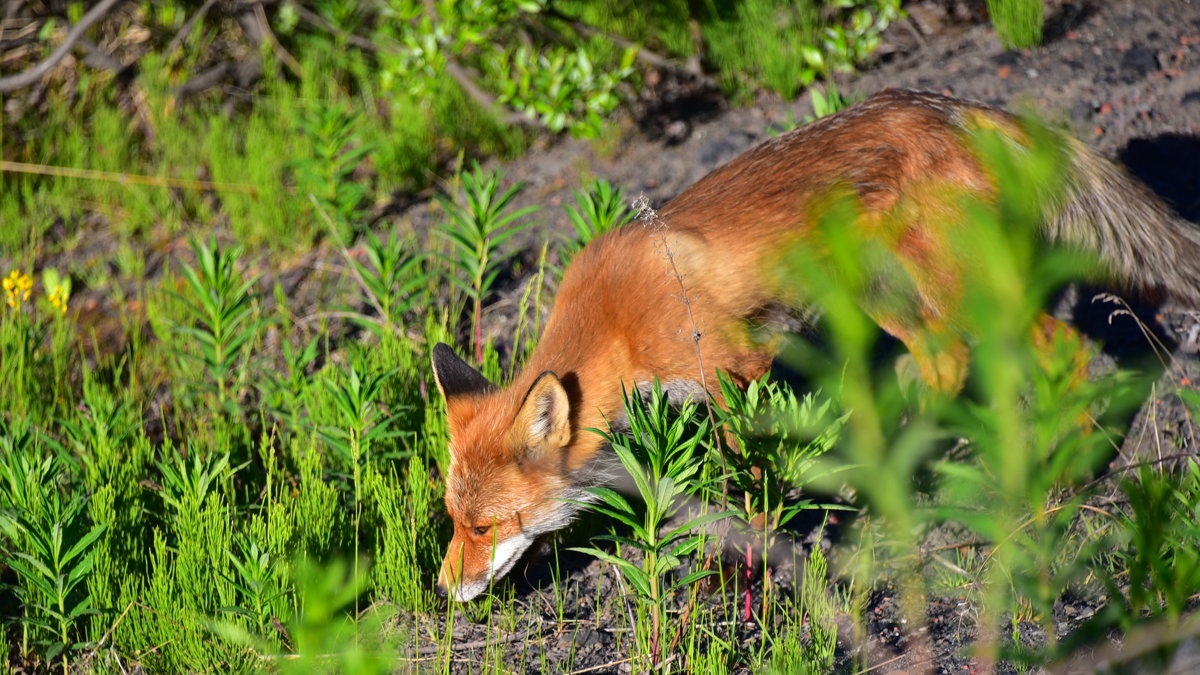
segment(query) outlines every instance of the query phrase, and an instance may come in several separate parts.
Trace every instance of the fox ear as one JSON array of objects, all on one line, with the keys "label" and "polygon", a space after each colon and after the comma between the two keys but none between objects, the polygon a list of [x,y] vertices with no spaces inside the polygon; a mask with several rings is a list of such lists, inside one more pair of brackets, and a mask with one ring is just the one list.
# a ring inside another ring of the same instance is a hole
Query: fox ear
[{"label": "fox ear", "polygon": [[526,396],[516,417],[513,430],[517,436],[515,440],[523,445],[527,454],[535,456],[542,452],[554,450],[566,446],[570,441],[571,434],[570,423],[570,402],[566,391],[557,376],[552,372],[547,371],[539,376]]},{"label": "fox ear", "polygon": [[448,400],[463,395],[487,394],[496,391],[497,387],[458,356],[450,346],[439,342],[432,350],[432,364],[436,383],[444,398]]}]

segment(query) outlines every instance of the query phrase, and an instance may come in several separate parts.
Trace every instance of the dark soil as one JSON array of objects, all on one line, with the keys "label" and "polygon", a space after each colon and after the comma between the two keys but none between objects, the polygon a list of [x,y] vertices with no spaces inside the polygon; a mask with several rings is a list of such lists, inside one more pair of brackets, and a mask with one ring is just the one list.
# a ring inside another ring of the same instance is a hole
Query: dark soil
[{"label": "dark soil", "polygon": [[[927,89],[1035,115],[1063,127],[1124,165],[1192,222],[1200,223],[1200,3],[1183,0],[1066,0],[1049,2],[1045,45],[1035,50],[1005,51],[992,31],[980,2],[926,0],[906,4],[910,17],[890,28],[879,61],[857,75],[837,78],[842,93],[863,96],[886,87]],[[571,200],[571,190],[590,177],[603,177],[659,206],[710,171],[767,138],[771,129],[810,113],[806,100],[790,104],[763,96],[753,107],[730,109],[699,83],[663,82],[658,93],[645,95],[639,119],[608,144],[565,139],[504,165],[509,180],[525,182],[524,203],[541,204],[551,232],[568,232],[569,226],[559,206]],[[1153,365],[1152,350],[1132,316],[1112,316],[1117,306],[1092,302],[1098,289],[1074,288],[1065,292],[1055,311],[1106,346],[1095,367],[1150,367],[1162,372],[1154,398],[1147,400],[1132,422],[1126,439],[1112,459],[1110,469],[1196,451],[1195,425],[1173,392],[1200,379],[1200,322],[1195,315],[1132,298],[1136,317],[1163,338],[1169,352],[1166,367]],[[865,659],[876,672],[936,671],[942,673],[974,673],[978,667],[968,652],[975,635],[974,610],[961,596],[930,599],[925,626],[910,629],[902,621],[895,592],[881,588],[868,607],[867,642],[856,641],[847,624],[841,642],[844,669]],[[524,651],[533,671],[566,662],[574,644],[573,669],[595,668],[596,673],[628,672],[617,644],[627,638],[605,629],[614,624],[593,613],[593,602],[617,592],[612,570],[594,560],[577,559],[559,567],[570,579],[564,584],[572,627],[564,630],[548,612],[544,629],[533,630],[507,648],[513,664]],[[1053,617],[1061,639],[1098,610],[1101,598],[1064,598]],[[517,582],[519,603],[548,607],[545,562],[534,560]],[[787,563],[774,571],[772,583],[789,596],[796,569]],[[501,344],[513,325],[502,310],[490,317],[490,332]],[[1186,652],[1172,664],[1133,666],[1133,670],[1188,672]],[[1044,644],[1042,628],[1023,622],[1020,632],[1022,643]],[[752,642],[761,638],[753,622],[737,626],[736,639]],[[1090,672],[1104,661],[1099,657],[1063,666],[1069,672]],[[427,219],[428,207],[419,204],[407,213],[417,228]],[[485,627],[462,628],[465,642],[485,636]],[[752,583],[757,599],[763,580]]]}]

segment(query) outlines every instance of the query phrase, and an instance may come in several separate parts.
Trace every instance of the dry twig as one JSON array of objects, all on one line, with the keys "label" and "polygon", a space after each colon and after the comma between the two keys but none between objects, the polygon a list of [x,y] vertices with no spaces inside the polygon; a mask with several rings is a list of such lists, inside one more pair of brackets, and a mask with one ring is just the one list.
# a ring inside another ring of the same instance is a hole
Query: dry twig
[{"label": "dry twig", "polygon": [[0,93],[9,92],[26,87],[36,82],[52,69],[65,57],[88,28],[106,15],[119,0],[102,0],[85,14],[81,19],[68,33],[64,40],[45,60],[25,71],[6,77],[0,78]]},{"label": "dry twig", "polygon": [[257,195],[254,185],[192,179],[186,179],[104,171],[0,160],[0,173],[6,172],[33,174],[131,184],[147,185],[160,187],[190,189],[195,190],[236,192]]},{"label": "dry twig", "polygon": [[254,17],[265,39],[267,39],[276,55],[296,77],[302,77],[304,73],[302,67],[295,57],[291,55],[278,39],[271,28],[262,3],[257,3],[254,8]]},{"label": "dry twig", "polygon": [[185,41],[199,21],[216,2],[216,0],[207,0],[192,16],[191,15],[170,42],[165,50],[164,54],[169,55]]},{"label": "dry twig", "polygon": [[297,3],[295,7],[297,15],[305,21],[344,40],[349,44],[369,52],[379,52],[379,48],[374,42],[339,28],[320,15]]}]

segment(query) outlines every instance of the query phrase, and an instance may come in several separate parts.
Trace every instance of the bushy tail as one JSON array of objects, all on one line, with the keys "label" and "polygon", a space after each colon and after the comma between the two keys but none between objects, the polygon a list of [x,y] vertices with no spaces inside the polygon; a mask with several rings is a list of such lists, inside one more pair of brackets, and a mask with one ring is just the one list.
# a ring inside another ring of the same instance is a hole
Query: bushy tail
[{"label": "bushy tail", "polygon": [[1200,228],[1183,220],[1146,187],[1121,168],[1089,149],[1080,141],[1070,137],[1067,142],[1069,168],[1067,186],[1056,215],[1048,225],[1048,233],[1052,238],[1096,252],[1118,279],[1141,289],[1165,288],[1174,300],[1200,310]]}]

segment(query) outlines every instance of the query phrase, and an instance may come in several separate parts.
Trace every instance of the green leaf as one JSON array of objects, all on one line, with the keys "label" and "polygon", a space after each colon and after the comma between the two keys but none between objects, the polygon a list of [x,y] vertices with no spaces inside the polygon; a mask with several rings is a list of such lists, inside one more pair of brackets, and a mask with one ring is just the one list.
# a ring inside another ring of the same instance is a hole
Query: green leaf
[{"label": "green leaf", "polygon": [[667,592],[672,593],[679,589],[692,584],[707,577],[717,574],[717,570],[698,570],[687,575],[677,581],[668,588]]},{"label": "green leaf", "polygon": [[588,488],[588,492],[595,495],[614,508],[628,514],[636,514],[635,510],[621,494],[607,487],[600,486],[596,487]]},{"label": "green leaf", "polygon": [[[20,561],[10,557],[7,561],[8,566],[17,572],[26,583],[30,585],[45,597],[50,598],[56,598],[57,590],[52,583],[56,578],[45,565],[30,558],[28,562],[37,563],[31,567]],[[29,558],[26,554],[18,553],[16,555],[23,558]]]},{"label": "green leaf", "polygon": [[108,524],[100,524],[93,527],[88,533],[81,537],[76,543],[60,560],[61,565],[65,566],[85,549],[87,548],[99,538],[106,528]]},{"label": "green leaf", "polygon": [[651,586],[649,576],[644,572],[636,567],[630,565],[622,569],[622,571],[630,582],[636,589],[639,594],[644,597],[651,597]]},{"label": "green leaf", "polygon": [[[621,545],[640,550],[650,550],[651,547],[646,542],[619,535],[613,534],[594,535],[593,540],[610,541]],[[638,535],[645,539],[644,535],[640,534]]]},{"label": "green leaf", "polygon": [[731,511],[722,511],[702,515],[692,519],[671,531],[672,535],[679,533],[695,530],[714,522],[728,518],[735,514]]}]

